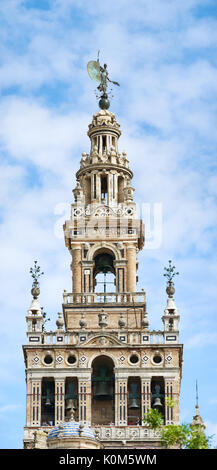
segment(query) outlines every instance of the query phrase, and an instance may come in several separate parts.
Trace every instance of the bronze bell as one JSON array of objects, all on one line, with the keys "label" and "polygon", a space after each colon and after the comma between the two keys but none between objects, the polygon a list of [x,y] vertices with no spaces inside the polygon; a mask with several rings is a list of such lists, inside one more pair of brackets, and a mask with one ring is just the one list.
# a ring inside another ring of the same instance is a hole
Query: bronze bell
[{"label": "bronze bell", "polygon": [[136,398],[133,398],[131,403],[129,407],[131,409],[138,409],[139,407],[138,403],[137,402]]},{"label": "bronze bell", "polygon": [[137,402],[137,384],[135,383],[131,383],[130,387],[131,391],[130,396],[132,399],[131,404],[129,406],[130,409],[138,409],[139,407],[138,403]]},{"label": "bronze bell", "polygon": [[100,400],[109,400],[113,397],[112,396],[109,390],[108,384],[105,382],[98,382],[96,386],[96,391],[94,395],[94,398]]},{"label": "bronze bell", "polygon": [[67,411],[72,409],[74,405],[73,400],[74,399],[67,399],[66,402],[66,409]]},{"label": "bronze bell", "polygon": [[51,401],[49,397],[47,397],[45,402],[45,406],[48,407],[52,405]]},{"label": "bronze bell", "polygon": [[162,408],[162,406],[163,406],[159,397],[156,397],[154,403],[153,404],[153,408]]},{"label": "bronze bell", "polygon": [[50,397],[51,393],[50,395],[50,391],[49,388],[46,392],[45,402],[45,406],[52,406],[52,405]]}]

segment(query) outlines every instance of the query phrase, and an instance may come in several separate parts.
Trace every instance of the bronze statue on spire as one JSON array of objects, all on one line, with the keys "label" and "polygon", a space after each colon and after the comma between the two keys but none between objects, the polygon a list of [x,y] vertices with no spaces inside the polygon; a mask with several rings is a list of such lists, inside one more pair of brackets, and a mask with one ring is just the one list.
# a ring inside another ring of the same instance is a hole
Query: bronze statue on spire
[{"label": "bronze statue on spire", "polygon": [[99,83],[98,87],[97,88],[101,94],[99,98],[100,98],[99,103],[99,107],[102,109],[108,109],[110,105],[110,104],[107,91],[108,83],[109,82],[118,86],[120,86],[119,83],[110,79],[109,76],[107,68],[107,64],[104,64],[104,66],[101,66],[99,60],[99,50],[98,52],[98,56],[97,61],[90,61],[88,62],[87,67],[88,73],[91,79]]}]

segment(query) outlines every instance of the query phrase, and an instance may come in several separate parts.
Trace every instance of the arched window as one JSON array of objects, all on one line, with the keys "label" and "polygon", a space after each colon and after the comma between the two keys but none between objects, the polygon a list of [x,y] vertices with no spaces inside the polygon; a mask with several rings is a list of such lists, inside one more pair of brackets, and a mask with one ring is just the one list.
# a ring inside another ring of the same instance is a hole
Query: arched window
[{"label": "arched window", "polygon": [[[74,409],[75,413],[75,420],[78,420],[79,413],[78,406],[78,381],[76,377],[66,377],[65,386],[65,418],[71,419],[70,418],[72,409]],[[73,364],[74,359],[76,363],[76,359],[73,355],[69,355],[67,361],[69,364]]]},{"label": "arched window", "polygon": [[98,424],[102,424],[106,425],[114,423],[115,417],[115,392],[114,367],[114,363],[112,359],[106,356],[100,356],[95,358],[92,365],[92,425]]},{"label": "arched window", "polygon": [[140,377],[129,377],[128,382],[128,425],[140,425],[142,424],[141,419],[141,382]]},{"label": "arched window", "polygon": [[42,426],[45,425],[54,425],[55,423],[55,388],[54,379],[49,377],[47,377],[42,379],[42,389],[41,410],[41,422]]},{"label": "arched window", "polygon": [[164,382],[164,378],[162,377],[153,377],[151,381],[151,407],[158,410],[158,411],[162,413],[163,418],[165,419],[165,390],[164,392],[165,387]]},{"label": "arched window", "polygon": [[103,251],[95,256],[94,260],[95,262],[94,273],[93,271],[94,280],[95,292],[102,292],[106,293],[107,292],[111,293],[116,291],[115,272],[114,263],[113,263],[115,258],[113,254]]}]

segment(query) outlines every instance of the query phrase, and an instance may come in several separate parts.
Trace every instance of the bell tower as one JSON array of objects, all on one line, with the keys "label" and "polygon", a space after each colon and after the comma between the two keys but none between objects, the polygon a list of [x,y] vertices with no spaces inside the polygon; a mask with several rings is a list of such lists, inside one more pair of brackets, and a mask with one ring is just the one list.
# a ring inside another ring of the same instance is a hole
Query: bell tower
[{"label": "bell tower", "polygon": [[[182,369],[182,346],[179,342],[179,317],[173,296],[175,292],[173,281],[174,267],[166,268],[167,284],[167,304],[162,318],[163,326],[161,330],[150,330],[144,289],[137,291],[138,254],[145,242],[143,222],[138,217],[137,207],[134,201],[133,175],[125,151],[119,152],[120,126],[114,114],[110,111],[107,91],[108,71],[95,62],[90,71],[97,71],[100,82],[98,89],[102,93],[99,104],[101,109],[94,114],[87,133],[90,139],[90,153],[83,153],[76,176],[77,182],[73,190],[74,200],[71,206],[71,215],[64,225],[65,245],[69,251],[72,271],[72,291],[63,293],[63,317],[59,312],[56,332],[45,332],[37,291],[27,316],[28,332],[28,344],[24,346],[28,394],[27,403],[27,424],[25,428],[24,446],[34,447],[32,434],[35,429],[49,431],[49,426],[60,426],[73,410],[75,418],[83,426],[91,426],[98,441],[106,448],[154,448],[160,446],[158,434],[146,426],[143,415],[152,407],[161,410],[165,424],[179,423],[179,397]],[[174,406],[169,406],[168,398],[173,400]]]},{"label": "bell tower", "polygon": [[[94,115],[88,131],[90,139],[90,154],[83,153],[79,169],[76,175],[77,179],[77,185],[73,191],[75,201],[72,205],[71,218],[64,226],[66,244],[72,256],[72,265],[73,293],[77,298],[81,295],[92,294],[92,298],[96,297],[95,292],[98,274],[103,272],[105,279],[105,287],[107,273],[113,273],[116,297],[127,292],[136,293],[137,271],[137,254],[144,244],[144,238],[142,221],[138,220],[136,206],[133,197],[134,190],[131,184],[133,175],[130,169],[126,152],[118,153],[118,140],[121,134],[120,127],[113,113],[107,110],[101,110]],[[104,298],[108,297],[107,291]]]}]

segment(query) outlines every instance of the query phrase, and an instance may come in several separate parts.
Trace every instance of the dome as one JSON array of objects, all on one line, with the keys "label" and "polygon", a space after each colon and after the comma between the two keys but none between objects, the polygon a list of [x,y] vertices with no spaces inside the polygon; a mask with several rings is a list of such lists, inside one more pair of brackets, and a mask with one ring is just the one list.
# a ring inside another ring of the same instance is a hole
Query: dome
[{"label": "dome", "polygon": [[55,426],[49,433],[47,437],[47,439],[49,442],[53,439],[57,439],[59,438],[63,439],[65,438],[82,437],[86,438],[95,439],[95,435],[93,430],[89,427],[86,425],[82,425],[81,423],[73,421],[68,421],[70,422],[64,422],[59,425]]}]

